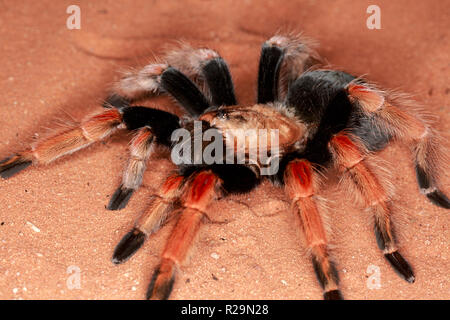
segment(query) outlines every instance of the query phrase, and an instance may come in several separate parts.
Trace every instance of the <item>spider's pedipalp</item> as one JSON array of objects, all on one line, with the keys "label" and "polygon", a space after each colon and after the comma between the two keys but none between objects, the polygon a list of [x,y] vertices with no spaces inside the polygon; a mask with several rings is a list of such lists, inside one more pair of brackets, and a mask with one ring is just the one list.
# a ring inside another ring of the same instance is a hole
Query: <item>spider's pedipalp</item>
[{"label": "spider's pedipalp", "polygon": [[292,160],[287,166],[284,172],[284,179],[286,191],[292,201],[296,216],[299,217],[302,230],[305,237],[307,247],[310,249],[313,266],[319,283],[323,289],[325,299],[342,299],[338,286],[339,281],[337,269],[330,257],[327,245],[326,233],[320,213],[313,197],[318,184],[319,177],[312,167],[310,162],[306,160]]},{"label": "spider's pedipalp", "polygon": [[356,102],[363,112],[367,114],[372,120],[374,127],[386,141],[392,138],[397,139],[411,147],[413,155],[417,180],[420,190],[433,204],[450,210],[450,201],[447,197],[439,188],[438,178],[439,166],[445,157],[439,145],[439,137],[428,122],[416,116],[386,100],[382,93],[365,85],[350,83],[347,88],[348,95],[352,102]]},{"label": "spider's pedipalp", "polygon": [[147,238],[154,233],[159,230],[162,225],[166,222],[171,212],[176,208],[179,194],[184,177],[177,175],[173,175],[168,177],[156,195],[154,195],[149,205],[141,216],[137,220],[132,230],[125,235],[116,247],[114,251],[112,261],[116,264],[122,263],[130,258],[142,245]]},{"label": "spider's pedipalp", "polygon": [[369,168],[365,162],[363,147],[358,145],[357,138],[345,133],[341,133],[334,136],[331,140],[329,146],[336,162],[337,167],[343,175],[343,178],[356,187],[356,190],[363,201],[366,207],[370,209],[374,218],[374,223],[375,233],[378,245],[383,252],[386,258],[393,267],[395,271],[410,283],[414,282],[414,275],[412,269],[398,251],[394,234],[394,229],[391,218],[390,197],[375,175]]},{"label": "spider's pedipalp", "polygon": [[88,117],[78,125],[39,141],[32,147],[14,156],[7,159],[0,163],[0,173],[3,178],[8,178],[29,166],[31,161],[33,165],[48,164],[63,156],[73,153],[107,137],[114,133],[122,123],[122,115],[117,109],[110,109],[101,113]]},{"label": "spider's pedipalp", "polygon": [[156,268],[147,292],[147,299],[168,299],[173,286],[176,270],[185,259],[189,249],[192,245],[204,218],[206,208],[216,195],[216,191],[221,182],[215,174],[208,170],[197,173],[188,180],[186,188],[183,190],[182,201],[183,209],[177,222],[168,240],[161,256],[162,257],[160,265]]}]

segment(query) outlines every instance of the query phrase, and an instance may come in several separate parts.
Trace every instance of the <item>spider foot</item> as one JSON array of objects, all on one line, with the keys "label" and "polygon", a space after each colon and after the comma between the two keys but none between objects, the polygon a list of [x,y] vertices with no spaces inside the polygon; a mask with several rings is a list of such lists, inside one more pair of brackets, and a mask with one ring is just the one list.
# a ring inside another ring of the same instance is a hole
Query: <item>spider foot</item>
[{"label": "spider foot", "polygon": [[440,190],[436,189],[436,190],[426,194],[427,198],[434,204],[438,206],[446,209],[450,209],[450,201],[446,195],[442,192]]},{"label": "spider foot", "polygon": [[393,251],[395,252],[385,254],[386,259],[387,259],[397,273],[408,282],[410,283],[414,283],[415,279],[415,277],[412,269],[408,262],[404,259],[398,251]]},{"label": "spider foot", "polygon": [[433,177],[433,174],[429,166],[422,166],[417,163],[415,168],[417,180],[422,194],[423,194],[435,205],[446,209],[450,209],[450,201],[446,195],[441,191],[437,187],[436,181]]},{"label": "spider foot", "polygon": [[120,185],[113,195],[107,207],[108,210],[120,210],[124,208],[126,206],[132,195],[135,190],[133,189],[127,188]]},{"label": "spider foot", "polygon": [[146,239],[146,236],[143,232],[136,228],[134,228],[124,236],[116,247],[113,254],[112,262],[115,264],[119,264],[124,262],[127,260],[142,246]]},{"label": "spider foot", "polygon": [[175,265],[173,261],[167,259],[163,259],[161,265],[156,269],[154,273],[146,294],[146,299],[151,300],[167,300],[170,295],[173,288],[175,277]]},{"label": "spider foot", "polygon": [[11,156],[0,161],[0,176],[5,179],[7,179],[13,176],[19,172],[23,170],[32,164],[32,161],[20,154],[16,154],[16,155]]},{"label": "spider foot", "polygon": [[338,290],[330,290],[332,291],[325,292],[324,295],[324,300],[343,300],[343,298],[340,291]]}]

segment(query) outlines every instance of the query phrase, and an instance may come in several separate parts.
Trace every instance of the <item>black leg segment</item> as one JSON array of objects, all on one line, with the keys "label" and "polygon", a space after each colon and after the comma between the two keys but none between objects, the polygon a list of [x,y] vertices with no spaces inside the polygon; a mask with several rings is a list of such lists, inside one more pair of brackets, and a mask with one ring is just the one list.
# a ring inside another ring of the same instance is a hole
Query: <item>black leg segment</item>
[{"label": "black leg segment", "polygon": [[135,190],[130,188],[127,188],[122,185],[117,188],[110,200],[109,205],[108,203],[107,209],[112,211],[119,210],[123,209],[128,203]]},{"label": "black leg segment", "polygon": [[170,67],[165,70],[161,76],[161,87],[168,93],[177,100],[180,105],[194,117],[200,116],[206,109],[210,107],[209,103],[206,98],[196,85],[185,75],[173,67]]},{"label": "black leg segment", "polygon": [[209,61],[208,63],[204,65],[202,70],[205,78],[210,90],[212,98],[212,106],[229,106],[236,105],[237,101],[235,95],[232,79],[227,65],[225,61],[221,58],[216,58]]},{"label": "black leg segment", "polygon": [[417,180],[420,188],[422,191],[432,203],[438,206],[446,209],[450,209],[450,201],[446,195],[441,191],[435,187],[435,183],[433,179],[429,173],[423,168],[418,164],[416,164],[415,168]]},{"label": "black leg segment", "polygon": [[141,231],[135,228],[134,228],[124,236],[116,247],[114,251],[112,260],[114,264],[119,264],[127,260],[142,246],[146,239],[146,235]]},{"label": "black leg segment", "polygon": [[138,106],[124,108],[122,111],[123,115],[123,120],[128,130],[133,130],[147,126],[150,128],[158,143],[160,143],[169,146],[171,145],[171,136],[173,131],[180,128],[179,119],[176,115],[161,110]]},{"label": "black leg segment", "polygon": [[395,252],[385,254],[385,257],[389,262],[394,269],[401,277],[407,281],[407,282],[412,283],[415,281],[415,277],[412,269],[408,262],[404,259],[398,251],[393,251]]},{"label": "black leg segment", "polygon": [[25,169],[32,164],[32,161],[24,158],[18,154],[17,154],[0,161],[0,175],[3,179],[7,179]]},{"label": "black leg segment", "polygon": [[261,55],[259,64],[258,79],[258,90],[257,103],[263,104],[273,102],[277,100],[278,96],[278,84],[280,69],[283,59],[283,50],[278,47],[270,45],[271,44],[264,43],[262,47]]}]

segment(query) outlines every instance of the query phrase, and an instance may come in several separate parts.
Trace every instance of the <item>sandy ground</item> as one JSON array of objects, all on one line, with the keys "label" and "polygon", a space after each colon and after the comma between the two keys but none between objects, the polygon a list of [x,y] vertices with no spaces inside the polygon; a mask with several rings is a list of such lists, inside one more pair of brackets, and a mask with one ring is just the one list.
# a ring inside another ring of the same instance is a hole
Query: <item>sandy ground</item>
[{"label": "sandy ground", "polygon": [[[450,1],[375,1],[381,9],[382,30],[368,30],[366,25],[368,1],[282,1],[245,1],[134,1],[132,6],[129,1],[0,1],[0,111],[0,156],[4,157],[24,147],[71,117],[79,121],[87,114],[101,109],[99,103],[110,86],[120,75],[117,71],[129,66],[141,66],[162,52],[167,44],[182,39],[196,45],[207,45],[218,50],[230,65],[240,103],[249,105],[254,101],[260,44],[278,30],[301,31],[321,42],[320,52],[330,63],[355,74],[363,74],[384,87],[409,92],[437,117],[436,127],[447,142],[450,135],[449,94],[449,59]],[[120,181],[121,171],[126,161],[128,134],[119,134],[106,141],[46,167],[32,168],[11,179],[0,181],[0,299],[142,299],[173,222],[148,240],[142,249],[127,263],[117,266],[111,263],[112,250],[146,206],[149,197],[172,166],[167,157],[154,157],[145,176],[143,188],[134,196],[126,209],[118,212],[106,211],[105,206]],[[321,299],[322,295],[282,190],[265,183],[259,189],[246,195],[229,197],[212,205],[209,211],[214,222],[203,226],[189,259],[179,273],[171,299]],[[430,204],[418,191],[408,150],[404,147],[393,145],[379,155],[393,164],[392,179],[397,188],[395,202],[404,209],[396,212],[398,235],[402,252],[415,268],[416,282],[411,285],[400,279],[391,269],[376,246],[369,214],[354,205],[331,184],[323,194],[335,201],[328,215],[333,231],[329,236],[334,248],[344,296],[349,299],[449,299],[449,213]],[[81,6],[81,30],[68,30],[66,9],[71,3]],[[371,270],[379,270],[380,289],[369,289]],[[73,270],[80,272],[80,287],[71,289],[67,284],[74,279]],[[180,109],[164,101],[159,107],[180,114]],[[450,179],[443,177],[444,190],[450,194]]]}]

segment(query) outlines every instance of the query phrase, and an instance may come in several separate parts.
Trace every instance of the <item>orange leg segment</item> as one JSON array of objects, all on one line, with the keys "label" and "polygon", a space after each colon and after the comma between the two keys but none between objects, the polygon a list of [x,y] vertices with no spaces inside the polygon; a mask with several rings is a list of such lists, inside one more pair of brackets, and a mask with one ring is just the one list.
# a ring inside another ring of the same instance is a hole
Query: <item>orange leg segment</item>
[{"label": "orange leg segment", "polygon": [[410,266],[397,250],[391,218],[391,211],[389,203],[389,196],[373,172],[367,166],[361,149],[351,136],[341,133],[332,138],[330,142],[330,148],[334,155],[339,169],[344,175],[344,182],[348,182],[356,186],[357,192],[364,202],[366,207],[370,208],[374,217],[375,232],[378,244],[387,259],[398,273],[408,282],[414,282],[414,275]]},{"label": "orange leg segment", "polygon": [[338,276],[337,271],[329,255],[327,244],[326,234],[320,213],[313,198],[315,189],[317,187],[318,177],[311,165],[307,160],[294,160],[289,163],[286,169],[284,178],[287,195],[291,198],[296,213],[299,218],[303,233],[304,233],[307,246],[311,252],[313,266],[319,282],[323,289],[325,299],[342,299],[338,286]]},{"label": "orange leg segment", "polygon": [[190,178],[182,197],[182,204],[184,208],[169,238],[163,251],[160,265],[156,268],[147,292],[147,299],[167,299],[170,295],[175,278],[176,270],[185,259],[189,250],[192,245],[201,225],[207,206],[216,195],[216,190],[220,182],[219,178],[210,171],[203,171]]},{"label": "orange leg segment", "polygon": [[118,264],[126,261],[141,247],[147,238],[158,230],[167,220],[169,215],[176,206],[182,183],[184,178],[176,174],[168,177],[161,187],[159,192],[154,196],[149,206],[137,220],[133,229],[126,234],[115,248],[112,259],[113,263]]},{"label": "orange leg segment", "polygon": [[84,148],[95,142],[103,139],[112,134],[122,122],[122,116],[118,110],[114,109],[110,109],[90,117],[81,122],[80,126],[75,126],[43,140],[39,141],[32,147],[0,162],[0,175],[4,178],[8,178],[12,176],[32,164],[47,164],[63,156]]},{"label": "orange leg segment", "polygon": [[413,154],[417,180],[421,193],[425,195],[433,204],[446,209],[450,209],[450,201],[446,195],[440,189],[438,176],[440,171],[445,171],[446,167],[441,168],[442,165],[446,166],[448,161],[440,146],[442,140],[434,129],[431,123],[420,116],[421,111],[417,110],[418,116],[414,115],[406,109],[396,106],[389,102],[385,101],[383,94],[363,85],[351,83],[347,88],[347,90],[350,100],[356,102],[361,109],[377,120],[378,125],[382,131],[410,146]]}]

